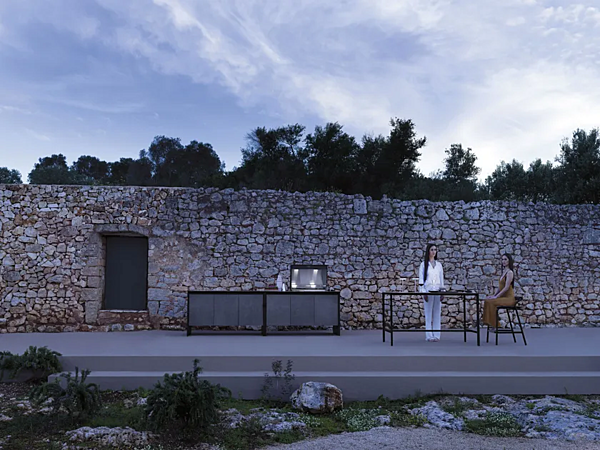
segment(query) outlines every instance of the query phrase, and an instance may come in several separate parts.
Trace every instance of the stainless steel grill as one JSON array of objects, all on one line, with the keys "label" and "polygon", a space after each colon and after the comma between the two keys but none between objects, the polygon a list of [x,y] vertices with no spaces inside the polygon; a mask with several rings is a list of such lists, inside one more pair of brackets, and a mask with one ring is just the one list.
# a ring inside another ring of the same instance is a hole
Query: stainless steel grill
[{"label": "stainless steel grill", "polygon": [[323,265],[291,265],[290,282],[290,288],[294,291],[325,291],[327,287],[327,266]]}]

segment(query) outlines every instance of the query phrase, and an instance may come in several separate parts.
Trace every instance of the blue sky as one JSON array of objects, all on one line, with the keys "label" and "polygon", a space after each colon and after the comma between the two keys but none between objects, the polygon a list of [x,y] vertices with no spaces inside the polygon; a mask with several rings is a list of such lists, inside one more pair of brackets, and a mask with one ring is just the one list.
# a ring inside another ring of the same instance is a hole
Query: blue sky
[{"label": "blue sky", "polygon": [[519,0],[488,1],[470,0],[57,0],[0,0],[0,165],[21,171],[24,181],[38,158],[55,153],[65,153],[69,162],[86,153],[108,161],[137,156],[157,134],[211,143],[229,170],[239,164],[246,134],[257,126],[273,127],[298,122],[309,128],[338,120],[350,134],[387,133],[389,117],[411,118],[419,135],[429,138],[418,168],[426,175],[442,167],[445,149],[455,142],[474,149],[484,178],[503,160],[517,159],[528,165],[533,159],[554,160],[561,140],[578,128],[590,129],[600,126],[600,5],[597,1]]}]

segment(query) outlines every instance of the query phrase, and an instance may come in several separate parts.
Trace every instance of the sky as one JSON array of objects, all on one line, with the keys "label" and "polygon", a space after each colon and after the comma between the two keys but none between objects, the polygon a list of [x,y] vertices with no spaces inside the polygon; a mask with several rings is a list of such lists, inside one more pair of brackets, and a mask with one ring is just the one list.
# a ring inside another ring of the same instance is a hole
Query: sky
[{"label": "sky", "polygon": [[93,155],[107,161],[136,156],[158,135],[210,143],[230,171],[239,164],[247,133],[259,126],[274,127],[301,122],[309,131],[328,122],[340,122],[346,131],[359,139],[365,134],[388,134],[390,117],[413,120],[418,136],[428,137],[418,167],[426,175],[443,167],[444,151],[456,142],[474,150],[483,179],[502,161],[519,160],[527,167],[533,159],[552,160],[560,153],[560,142],[578,128],[589,130],[600,126],[600,1],[591,0],[89,0],[0,0],[0,166],[20,170],[24,181],[39,158],[62,152],[70,163],[82,155]]}]

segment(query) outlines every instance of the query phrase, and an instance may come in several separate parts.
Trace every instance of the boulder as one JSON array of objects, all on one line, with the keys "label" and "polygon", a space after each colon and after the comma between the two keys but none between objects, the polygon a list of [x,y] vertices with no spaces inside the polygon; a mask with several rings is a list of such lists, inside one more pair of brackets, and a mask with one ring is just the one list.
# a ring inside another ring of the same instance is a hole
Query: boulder
[{"label": "boulder", "polygon": [[343,407],[343,398],[342,391],[332,384],[321,382],[306,382],[301,385],[300,388],[291,395],[290,399],[294,408],[306,412],[317,414],[330,413]]}]

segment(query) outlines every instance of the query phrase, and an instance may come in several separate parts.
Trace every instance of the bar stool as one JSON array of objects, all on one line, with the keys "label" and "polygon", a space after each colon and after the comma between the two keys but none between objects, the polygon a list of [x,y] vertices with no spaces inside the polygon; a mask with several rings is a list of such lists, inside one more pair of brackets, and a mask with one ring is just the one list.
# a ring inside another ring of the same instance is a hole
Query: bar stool
[{"label": "bar stool", "polygon": [[[521,334],[523,339],[524,345],[527,345],[524,330],[519,314],[520,308],[519,304],[524,299],[520,296],[515,296],[515,304],[512,306],[498,306],[496,312],[496,324],[500,323],[499,322],[499,314],[501,309],[506,311],[508,318],[510,329],[500,330],[496,328],[494,331],[496,334],[495,344],[498,345],[498,334],[512,334],[514,342],[515,344],[517,342],[516,338],[516,334]],[[511,312],[515,313],[518,323],[519,327],[519,331],[515,331],[513,324],[513,320],[511,316]],[[486,343],[489,343],[489,336],[490,330],[488,325],[487,330],[487,334]]]}]

